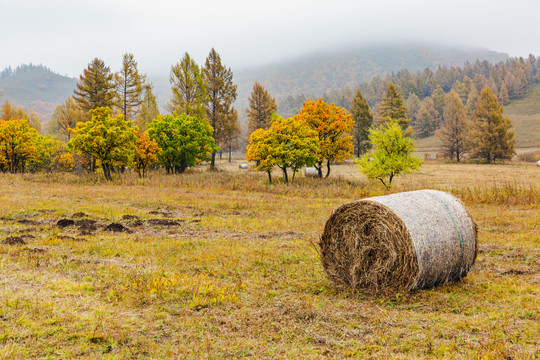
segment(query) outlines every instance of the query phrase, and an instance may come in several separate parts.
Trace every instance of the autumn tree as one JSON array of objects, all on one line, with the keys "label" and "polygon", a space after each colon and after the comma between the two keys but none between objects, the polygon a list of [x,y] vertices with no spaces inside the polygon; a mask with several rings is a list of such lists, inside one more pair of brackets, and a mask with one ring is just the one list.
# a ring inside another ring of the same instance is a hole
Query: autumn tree
[{"label": "autumn tree", "polygon": [[[232,127],[227,123],[238,119],[231,115],[234,111],[233,104],[237,96],[237,86],[232,83],[233,74],[230,68],[227,68],[222,65],[220,55],[212,48],[206,60],[203,71],[206,79],[208,99],[206,105],[206,111],[207,119],[213,130],[212,136],[218,144],[222,144],[227,134],[227,129]],[[210,168],[215,170],[215,153],[212,152]]]},{"label": "autumn tree", "polygon": [[138,65],[134,58],[133,54],[127,53],[123,55],[122,66],[121,70],[114,75],[115,83],[117,105],[126,120],[133,120],[141,110],[140,107],[143,102],[145,76],[140,74],[138,70]]},{"label": "autumn tree", "polygon": [[79,77],[79,81],[74,92],[73,99],[80,109],[86,112],[99,107],[107,107],[112,108],[115,104],[115,98],[116,94],[114,90],[115,86],[114,81],[114,76],[110,70],[101,59],[95,58],[88,66]]},{"label": "autumn tree", "polygon": [[259,129],[254,132],[250,138],[250,143],[247,150],[246,157],[247,161],[260,161],[255,170],[267,171],[271,183],[271,170],[274,165],[282,170],[283,176],[286,183],[289,181],[288,172],[290,168],[294,179],[296,173],[304,166],[311,166],[317,162],[319,158],[319,138],[318,133],[300,116],[298,115],[293,117],[285,119],[281,117],[275,117],[269,130]]},{"label": "autumn tree", "polygon": [[409,126],[410,120],[406,116],[407,111],[400,94],[394,84],[390,83],[382,100],[380,104],[380,116],[382,117],[381,121],[385,122],[388,117],[397,121],[405,132]]},{"label": "autumn tree", "polygon": [[503,106],[499,104],[496,96],[492,93],[490,88],[486,87],[482,91],[477,102],[471,118],[471,125],[468,140],[471,153],[471,158],[479,158],[484,160],[488,163],[501,159],[511,159],[515,153],[514,149],[515,143],[513,125],[509,117],[503,117]]},{"label": "autumn tree", "polygon": [[0,120],[22,119],[27,121],[30,127],[35,129],[39,132],[41,132],[42,128],[41,122],[37,116],[31,111],[29,115],[22,107],[15,107],[10,103],[6,100],[4,104],[0,110]]},{"label": "autumn tree", "polygon": [[41,137],[36,129],[30,127],[27,121],[23,119],[0,120],[0,165],[3,169],[12,173],[21,172],[25,172],[26,166],[28,162],[34,160],[39,157],[39,152],[37,147],[37,143]]},{"label": "autumn tree", "polygon": [[370,140],[373,146],[374,151],[370,153],[366,153],[358,162],[361,172],[371,179],[378,179],[385,187],[389,188],[393,179],[401,173],[407,173],[414,170],[417,170],[423,161],[412,154],[414,148],[414,144],[411,138],[404,136],[401,126],[397,120],[389,119],[379,128],[370,128]]},{"label": "autumn tree", "polygon": [[433,106],[437,114],[436,118],[434,120],[434,128],[439,128],[440,124],[443,119],[445,102],[445,97],[446,95],[444,91],[440,85],[438,85],[432,95]]},{"label": "autumn tree", "polygon": [[416,134],[419,138],[423,138],[429,136],[433,134],[435,130],[436,124],[438,121],[438,113],[434,106],[433,101],[431,97],[426,97],[422,103],[418,113],[417,119],[414,125],[414,129]]},{"label": "autumn tree", "polygon": [[351,114],[354,124],[352,132],[353,145],[357,156],[358,158],[370,148],[369,137],[369,129],[372,125],[373,121],[373,114],[366,99],[363,96],[359,89],[357,90],[354,98],[353,99],[349,110]]},{"label": "autumn tree", "polygon": [[319,160],[313,165],[317,168],[320,178],[322,178],[322,170],[323,164],[326,160],[327,171],[325,177],[327,178],[330,173],[331,162],[336,161],[341,161],[351,156],[353,152],[352,136],[348,135],[353,129],[354,122],[351,114],[347,114],[345,109],[338,107],[333,104],[327,105],[321,98],[317,101],[306,101],[298,116],[315,130],[318,134],[320,145]]},{"label": "autumn tree", "polygon": [[441,127],[435,132],[441,141],[441,146],[445,155],[452,160],[455,156],[457,162],[459,162],[466,150],[466,137],[468,124],[466,110],[464,105],[459,95],[456,91],[452,90],[445,98],[444,115],[444,120]]},{"label": "autumn tree", "polygon": [[39,154],[39,156],[32,158],[28,165],[28,170],[33,171],[60,172],[71,171],[74,166],[74,159],[72,154],[68,152],[66,144],[63,142],[48,136],[46,137],[39,136],[34,143]]},{"label": "autumn tree", "polygon": [[135,153],[134,158],[134,163],[140,177],[145,177],[148,167],[158,162],[160,158],[158,158],[161,153],[161,149],[155,141],[150,139],[147,133],[143,133],[137,132],[137,140]]},{"label": "autumn tree", "polygon": [[153,87],[150,83],[145,83],[143,87],[143,101],[141,104],[141,109],[139,115],[135,121],[135,123],[141,131],[145,131],[148,123],[149,123],[159,115],[159,110],[156,99],[152,91]]},{"label": "autumn tree", "polygon": [[185,114],[191,116],[196,116],[203,120],[206,115],[205,104],[207,99],[205,78],[203,71],[187,52],[179,63],[171,67],[169,79],[172,91],[172,96],[166,107],[168,111],[174,114]]},{"label": "autumn tree", "polygon": [[112,180],[111,172],[115,166],[127,165],[131,160],[135,151],[137,139],[136,135],[137,129],[132,127],[132,122],[124,119],[123,115],[119,114],[115,117],[111,116],[109,107],[100,107],[95,109],[91,110],[91,120],[86,122],[78,122],[73,132],[75,136],[68,142],[68,148],[75,153],[83,155],[89,155],[96,159],[103,169],[103,174],[107,180]]},{"label": "autumn tree", "polygon": [[232,160],[232,150],[238,148],[240,144],[240,139],[242,130],[239,122],[238,121],[238,114],[237,110],[233,108],[233,111],[230,112],[228,116],[230,117],[226,122],[224,129],[223,141],[220,147],[225,147],[228,151],[228,161],[231,162]]},{"label": "autumn tree", "polygon": [[276,112],[277,108],[275,100],[263,86],[259,83],[255,81],[252,91],[248,100],[249,102],[249,108],[246,109],[246,113],[248,118],[248,136],[256,130],[259,129],[268,129],[271,125],[272,114]]},{"label": "autumn tree", "polygon": [[178,114],[176,115],[160,115],[149,124],[147,132],[150,138],[157,143],[162,150],[159,158],[166,170],[168,174],[176,173],[177,174],[183,173],[187,168],[209,159],[209,156],[219,150],[212,135],[212,127],[205,121],[193,116],[189,116],[185,114]]},{"label": "autumn tree", "polygon": [[70,129],[75,128],[77,123],[90,120],[88,114],[82,111],[75,103],[72,97],[68,97],[61,105],[57,105],[50,120],[49,134],[56,134],[60,139],[68,142],[71,137]]}]

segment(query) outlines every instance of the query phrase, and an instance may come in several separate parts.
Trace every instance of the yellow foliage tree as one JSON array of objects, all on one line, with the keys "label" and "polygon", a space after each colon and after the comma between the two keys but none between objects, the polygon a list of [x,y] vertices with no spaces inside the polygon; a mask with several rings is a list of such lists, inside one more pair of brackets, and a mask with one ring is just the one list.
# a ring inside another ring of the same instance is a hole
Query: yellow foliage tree
[{"label": "yellow foliage tree", "polygon": [[148,134],[139,132],[137,135],[137,141],[134,159],[134,162],[137,169],[140,177],[145,177],[148,167],[158,162],[159,160],[158,156],[159,156],[162,150],[155,141],[149,138]]}]

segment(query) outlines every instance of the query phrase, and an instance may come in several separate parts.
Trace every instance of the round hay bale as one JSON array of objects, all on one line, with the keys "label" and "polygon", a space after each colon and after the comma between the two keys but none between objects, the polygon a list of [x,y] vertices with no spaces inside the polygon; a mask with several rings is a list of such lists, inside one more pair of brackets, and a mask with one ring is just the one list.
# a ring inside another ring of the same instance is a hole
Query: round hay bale
[{"label": "round hay bale", "polygon": [[369,198],[345,204],[336,209],[327,221],[319,245],[323,267],[329,279],[339,286],[359,290],[363,289],[376,292],[385,291],[406,291],[430,287],[460,279],[466,275],[474,263],[477,255],[477,229],[473,220],[461,202],[448,193],[432,190],[419,190]]},{"label": "round hay bale", "polygon": [[240,164],[239,167],[239,169],[248,169],[248,164]]},{"label": "round hay bale", "polygon": [[540,168],[540,159],[538,162],[537,160],[536,166],[539,166]]},{"label": "round hay bale", "polygon": [[306,177],[318,177],[319,175],[318,170],[314,167],[306,167],[304,173]]}]

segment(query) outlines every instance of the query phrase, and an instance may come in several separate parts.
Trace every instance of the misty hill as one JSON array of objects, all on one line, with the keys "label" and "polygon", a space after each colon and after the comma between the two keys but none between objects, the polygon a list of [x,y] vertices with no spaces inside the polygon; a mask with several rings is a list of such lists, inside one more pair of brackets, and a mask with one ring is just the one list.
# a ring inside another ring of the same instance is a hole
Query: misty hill
[{"label": "misty hill", "polygon": [[480,48],[456,48],[406,44],[400,45],[366,46],[316,53],[266,66],[243,70],[235,72],[235,81],[238,85],[238,99],[240,104],[245,104],[255,81],[259,82],[268,89],[271,94],[277,98],[300,94],[320,96],[324,93],[335,89],[356,88],[360,83],[369,81],[376,76],[380,76],[403,69],[407,69],[412,72],[420,71],[426,68],[435,69],[440,65],[451,66],[462,66],[466,61],[487,60],[493,63],[507,59],[509,55]]},{"label": "misty hill", "polygon": [[28,110],[35,112],[42,121],[46,121],[51,115],[56,105],[62,102],[68,97],[72,95],[77,82],[76,79],[58,74],[46,67],[41,65],[21,65],[15,69],[7,68],[0,73],[0,102],[8,101],[17,105],[25,107]]}]

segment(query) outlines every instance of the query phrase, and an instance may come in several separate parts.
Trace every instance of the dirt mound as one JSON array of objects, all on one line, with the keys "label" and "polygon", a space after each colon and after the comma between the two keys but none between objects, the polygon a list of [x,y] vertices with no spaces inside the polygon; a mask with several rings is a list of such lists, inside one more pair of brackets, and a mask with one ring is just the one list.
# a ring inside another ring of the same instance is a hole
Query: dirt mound
[{"label": "dirt mound", "polygon": [[111,223],[104,229],[105,231],[120,232],[128,232],[129,230],[129,229],[121,224],[117,223]]},{"label": "dirt mound", "polygon": [[15,236],[13,237],[8,237],[1,243],[8,245],[24,245],[28,244],[23,240],[23,238],[19,236]]},{"label": "dirt mound", "polygon": [[96,227],[96,222],[97,221],[88,219],[84,219],[82,220],[78,220],[74,222],[74,225],[81,227],[86,227],[84,228],[91,227]]},{"label": "dirt mound", "polygon": [[88,215],[83,212],[78,212],[76,213],[75,213],[71,216],[74,218],[78,218],[87,217]]},{"label": "dirt mound", "polygon": [[30,234],[24,234],[19,236],[22,238],[25,239],[35,239],[35,236]]},{"label": "dirt mound", "polygon": [[127,214],[122,216],[122,220],[138,220],[139,218],[138,216],[134,215],[129,215]]},{"label": "dirt mound", "polygon": [[149,214],[154,215],[160,215],[166,217],[171,217],[172,215],[172,213],[171,212],[163,211],[150,211]]},{"label": "dirt mound", "polygon": [[59,219],[56,225],[59,227],[63,228],[74,225],[75,224],[74,220],[68,219]]},{"label": "dirt mound", "polygon": [[154,226],[175,226],[180,225],[180,221],[176,220],[164,219],[150,219],[146,221],[148,222],[147,223]]},{"label": "dirt mound", "polygon": [[40,222],[36,220],[24,219],[19,219],[21,220],[17,220],[16,222],[23,225],[36,226],[41,224]]}]

